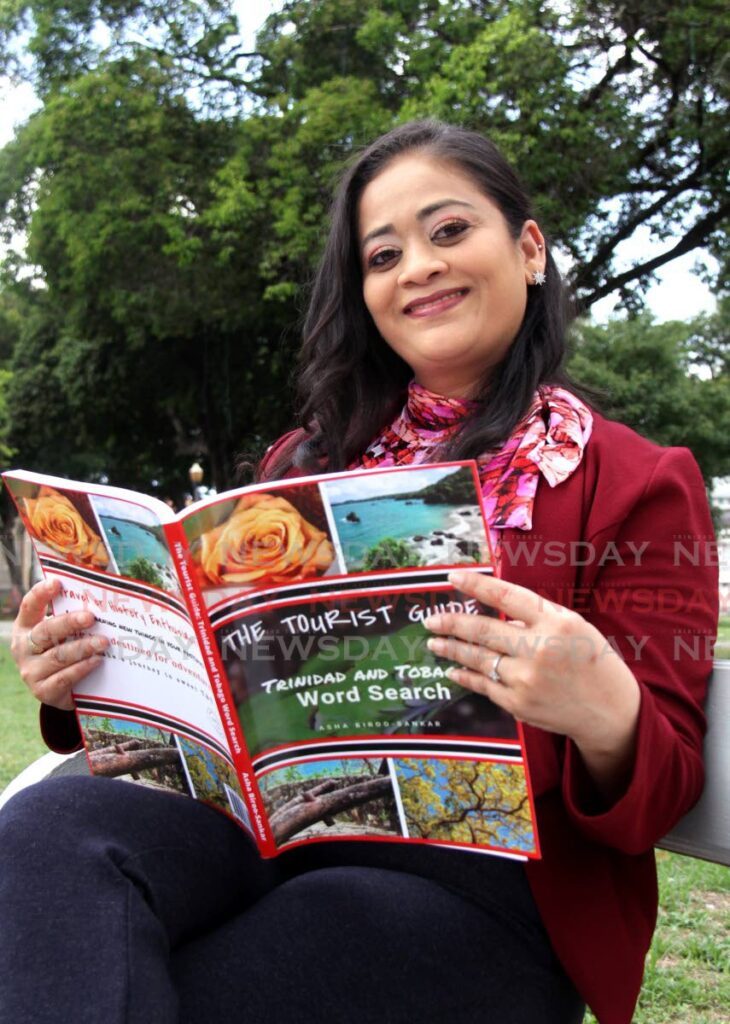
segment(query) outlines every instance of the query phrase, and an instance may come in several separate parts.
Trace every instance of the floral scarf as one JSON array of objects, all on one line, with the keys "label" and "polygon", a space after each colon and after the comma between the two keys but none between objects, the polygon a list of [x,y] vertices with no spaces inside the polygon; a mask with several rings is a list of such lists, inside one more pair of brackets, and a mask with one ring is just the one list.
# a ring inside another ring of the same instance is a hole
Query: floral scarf
[{"label": "floral scarf", "polygon": [[[553,487],[564,481],[578,468],[592,431],[593,417],[587,406],[564,388],[546,385],[539,387],[528,410],[500,451],[485,454],[477,459],[485,512],[496,553],[498,534],[494,531],[507,528],[531,529],[533,505],[540,475]],[[362,456],[351,464],[350,468],[366,468],[414,465],[430,461],[436,450],[450,439],[464,418],[477,407],[478,402],[440,396],[412,381],[409,386],[406,404],[396,420],[373,441]]]}]

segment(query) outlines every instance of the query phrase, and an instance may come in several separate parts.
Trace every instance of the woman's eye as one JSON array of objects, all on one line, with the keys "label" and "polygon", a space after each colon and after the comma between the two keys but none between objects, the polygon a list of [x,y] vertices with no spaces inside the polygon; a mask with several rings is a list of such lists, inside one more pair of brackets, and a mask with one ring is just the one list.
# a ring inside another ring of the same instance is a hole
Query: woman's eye
[{"label": "woman's eye", "polygon": [[399,251],[393,248],[383,248],[375,252],[368,257],[367,264],[369,268],[381,268],[389,264],[399,255]]},{"label": "woman's eye", "polygon": [[455,240],[465,232],[469,226],[467,222],[459,220],[455,220],[439,225],[433,233],[432,237],[434,241],[447,241]]}]

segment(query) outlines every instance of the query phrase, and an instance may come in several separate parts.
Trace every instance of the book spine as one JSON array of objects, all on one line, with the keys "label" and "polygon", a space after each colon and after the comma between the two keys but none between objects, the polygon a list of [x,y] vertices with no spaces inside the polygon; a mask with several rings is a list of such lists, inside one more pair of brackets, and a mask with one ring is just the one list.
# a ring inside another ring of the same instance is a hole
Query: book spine
[{"label": "book spine", "polygon": [[230,752],[238,772],[247,802],[256,841],[262,856],[267,857],[276,855],[276,849],[252,766],[251,760],[235,709],[220,655],[217,648],[201,591],[194,576],[184,531],[181,523],[172,523],[164,527],[171,553],[175,562],[178,577],[196,635],[202,657],[228,740]]}]

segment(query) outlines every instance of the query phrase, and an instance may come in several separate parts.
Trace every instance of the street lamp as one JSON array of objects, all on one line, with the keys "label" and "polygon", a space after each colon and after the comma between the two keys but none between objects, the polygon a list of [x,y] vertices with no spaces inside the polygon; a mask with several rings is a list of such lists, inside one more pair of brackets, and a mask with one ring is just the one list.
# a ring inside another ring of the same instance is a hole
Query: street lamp
[{"label": "street lamp", "polygon": [[195,461],[189,468],[188,472],[192,491],[192,498],[194,502],[200,500],[199,489],[204,477],[204,471],[199,462]]}]

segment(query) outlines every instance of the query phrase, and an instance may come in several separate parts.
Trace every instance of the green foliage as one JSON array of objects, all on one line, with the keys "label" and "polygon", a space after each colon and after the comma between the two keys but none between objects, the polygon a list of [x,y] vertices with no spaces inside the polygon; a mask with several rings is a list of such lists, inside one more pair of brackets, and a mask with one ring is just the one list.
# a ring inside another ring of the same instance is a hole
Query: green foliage
[{"label": "green foliage", "polygon": [[522,766],[502,763],[483,764],[461,760],[405,759],[397,763],[403,808],[410,835],[442,841],[470,843],[529,851],[534,850],[534,838],[524,770]]},{"label": "green foliage", "polygon": [[187,771],[192,782],[196,797],[211,803],[230,814],[230,807],[224,786],[226,784],[237,793],[241,792],[235,769],[220,757],[205,749],[183,739],[181,742],[184,752]]},{"label": "green foliage", "polygon": [[17,668],[9,652],[8,643],[0,641],[0,690],[3,702],[3,710],[0,716],[0,791],[32,761],[47,752],[38,727],[38,705],[30,696],[27,689],[20,679]]},{"label": "green foliage", "polygon": [[414,548],[405,541],[389,537],[381,540],[366,552],[363,561],[363,569],[369,570],[392,569],[406,567],[415,567],[422,564],[421,560]]},{"label": "green foliage", "polygon": [[[6,242],[25,233],[28,251],[7,256],[0,300],[0,368],[11,374],[0,381],[0,453],[29,467],[154,490],[181,499],[191,460],[203,458],[207,481],[220,489],[232,483],[236,453],[253,454],[292,423],[287,399],[303,291],[321,250],[332,184],[349,153],[387,127],[414,114],[438,115],[486,130],[514,161],[536,197],[541,220],[573,261],[572,279],[585,308],[618,286],[627,305],[636,308],[655,261],[622,272],[613,268],[616,245],[644,225],[658,238],[680,237],[674,255],[705,244],[727,265],[725,206],[728,12],[711,0],[684,5],[572,1],[567,4],[470,0],[292,0],[268,18],[251,59],[242,53],[230,0],[178,0],[162,5],[144,0],[9,0],[0,7],[0,69],[31,81],[43,104],[0,153],[0,226]],[[692,401],[671,402],[642,413],[618,387],[619,368],[605,363],[608,383],[642,426],[704,446],[722,405],[722,378],[704,382],[701,422],[687,425]],[[718,345],[704,329],[696,354]],[[588,380],[598,376],[587,355]]]},{"label": "green foliage", "polygon": [[149,583],[162,589],[164,586],[164,582],[156,566],[148,559],[144,557],[138,557],[127,563],[124,567],[124,571],[125,575],[138,580]]},{"label": "green foliage", "polygon": [[473,505],[477,500],[477,489],[474,477],[470,469],[464,468],[450,473],[436,482],[425,487],[418,491],[397,496],[398,500],[418,499],[423,500],[425,504]]},{"label": "green foliage", "polygon": [[730,473],[730,458],[727,442],[730,430],[730,390],[728,383],[726,343],[722,340],[727,328],[727,307],[726,303],[717,314],[686,323],[654,324],[647,315],[629,321],[614,321],[606,326],[579,325],[576,331],[575,347],[569,368],[576,379],[603,392],[602,409],[609,417],[620,420],[659,443],[666,445],[684,445],[691,448],[707,480]]}]

